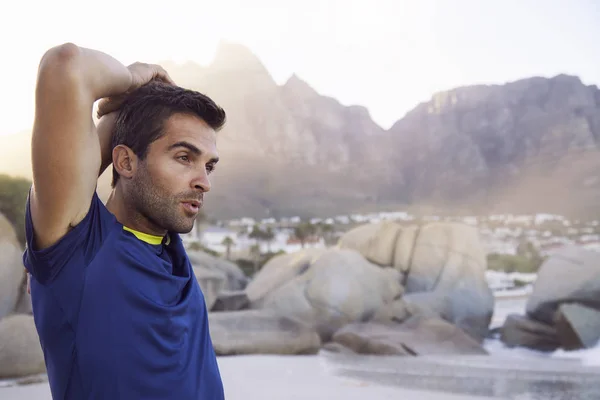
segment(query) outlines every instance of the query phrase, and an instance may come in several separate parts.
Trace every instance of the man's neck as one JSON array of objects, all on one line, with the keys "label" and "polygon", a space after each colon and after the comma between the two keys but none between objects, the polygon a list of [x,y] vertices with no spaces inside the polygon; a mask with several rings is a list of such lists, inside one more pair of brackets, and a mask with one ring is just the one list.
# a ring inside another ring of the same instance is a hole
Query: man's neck
[{"label": "man's neck", "polygon": [[155,236],[165,236],[167,232],[163,230],[159,230],[152,225],[146,218],[142,217],[138,211],[131,204],[131,202],[125,200],[125,198],[122,187],[118,184],[112,191],[106,203],[106,207],[115,217],[119,223],[132,230]]}]

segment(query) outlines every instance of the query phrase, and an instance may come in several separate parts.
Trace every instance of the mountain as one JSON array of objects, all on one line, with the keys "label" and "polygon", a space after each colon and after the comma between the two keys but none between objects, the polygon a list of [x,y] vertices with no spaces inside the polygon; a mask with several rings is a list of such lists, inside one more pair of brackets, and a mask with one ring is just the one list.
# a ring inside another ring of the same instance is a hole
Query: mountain
[{"label": "mountain", "polygon": [[430,101],[420,104],[386,131],[373,122],[366,108],[358,106],[345,107],[335,99],[321,95],[294,74],[282,87],[276,84],[260,61],[247,49],[238,45],[222,43],[212,64],[194,74],[183,75],[176,65],[168,69],[176,81],[206,93],[222,104],[228,112],[229,122],[219,139],[220,151],[226,161],[215,176],[214,192],[207,196],[207,208],[217,216],[246,215],[260,216],[297,214],[310,215],[403,207],[465,213],[514,212],[549,212],[584,216],[600,214],[600,100],[598,87],[584,85],[577,77],[562,75],[551,78],[534,77],[500,85],[481,85],[458,88],[433,95]]},{"label": "mountain", "polygon": [[178,65],[165,66],[175,81],[180,85],[204,92],[224,107],[228,115],[227,126],[219,133],[218,146],[222,160],[213,177],[213,189],[206,199],[207,213],[221,217],[234,215],[269,216],[275,217],[292,214],[312,215],[338,212],[360,207],[367,203],[374,203],[382,182],[388,179],[389,174],[373,170],[366,165],[376,165],[383,158],[380,147],[370,145],[380,138],[384,138],[386,132],[373,121],[365,107],[345,107],[334,99],[320,95],[306,83],[296,76],[292,76],[284,85],[278,86],[261,62],[247,49],[239,45],[223,43],[218,50],[213,63],[196,75],[180,73]]},{"label": "mountain", "polygon": [[[405,208],[418,212],[424,209],[440,212],[480,213],[501,212],[548,212],[585,217],[600,214],[600,94],[597,87],[584,85],[577,77],[562,75],[550,78],[533,77],[501,85],[481,85],[458,88],[436,94],[428,101],[418,105],[386,131],[373,121],[365,107],[345,106],[333,98],[321,95],[295,74],[283,86],[276,83],[260,60],[245,47],[230,43],[222,43],[210,65],[162,63],[179,85],[202,91],[213,98],[227,110],[228,122],[217,138],[222,161],[213,176],[213,189],[206,197],[206,212],[216,218],[238,217],[319,216],[353,212]],[[0,171],[23,168],[30,177],[29,153],[14,158],[14,144],[4,144],[0,136]],[[104,199],[109,189],[109,172],[100,179],[99,190]],[[9,161],[2,157],[3,151],[13,158]]]},{"label": "mountain", "polygon": [[482,210],[517,211],[534,212],[538,211],[557,212],[572,215],[600,215],[600,92],[596,86],[585,86],[577,77],[560,75],[549,79],[535,77],[501,85],[463,87],[434,95],[431,101],[419,105],[389,129],[394,147],[399,150],[393,162],[405,174],[405,190],[411,195],[411,202],[427,202]]}]

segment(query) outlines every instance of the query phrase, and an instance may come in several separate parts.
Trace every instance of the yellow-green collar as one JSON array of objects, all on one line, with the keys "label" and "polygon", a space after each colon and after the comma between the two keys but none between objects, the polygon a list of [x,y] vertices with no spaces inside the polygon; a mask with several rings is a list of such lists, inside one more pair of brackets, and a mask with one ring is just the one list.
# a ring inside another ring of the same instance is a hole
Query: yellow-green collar
[{"label": "yellow-green collar", "polygon": [[[160,245],[163,241],[163,237],[149,234],[141,232],[125,226],[123,226],[123,229],[132,233],[140,240],[153,245]],[[167,243],[165,244],[169,244],[171,238],[167,236]]]}]

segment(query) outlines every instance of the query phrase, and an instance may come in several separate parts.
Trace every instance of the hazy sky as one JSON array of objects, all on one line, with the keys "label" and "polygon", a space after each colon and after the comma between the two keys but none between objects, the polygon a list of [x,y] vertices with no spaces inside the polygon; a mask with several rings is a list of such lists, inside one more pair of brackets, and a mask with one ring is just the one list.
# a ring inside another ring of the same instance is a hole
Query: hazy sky
[{"label": "hazy sky", "polygon": [[278,83],[282,83],[294,72],[321,93],[335,97],[345,104],[360,104],[368,107],[374,119],[386,128],[419,102],[428,100],[434,92],[462,85],[481,83],[500,83],[534,75],[549,76],[564,73],[579,75],[586,84],[600,84],[600,0],[448,0],[444,1],[358,0],[301,0],[297,1],[275,0],[189,0],[185,1],[111,0],[98,1],[80,0],[25,1],[10,1],[10,8],[4,8],[0,17],[0,41],[2,82],[0,135],[30,129],[33,117],[34,86],[39,59],[47,48],[68,41],[107,52],[126,64],[136,61],[154,62],[167,59],[178,61],[193,60],[203,64],[210,62],[220,39],[245,44],[261,59]]}]

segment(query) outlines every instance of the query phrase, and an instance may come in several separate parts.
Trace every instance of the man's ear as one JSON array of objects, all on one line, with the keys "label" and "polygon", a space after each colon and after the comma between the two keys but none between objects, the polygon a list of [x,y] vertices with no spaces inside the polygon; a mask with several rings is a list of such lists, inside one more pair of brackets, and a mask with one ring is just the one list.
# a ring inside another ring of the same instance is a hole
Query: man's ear
[{"label": "man's ear", "polygon": [[118,145],[114,147],[112,153],[113,165],[116,170],[121,177],[121,178],[130,179],[134,176],[137,166],[138,161],[137,157],[133,151],[127,146],[123,145]]}]

